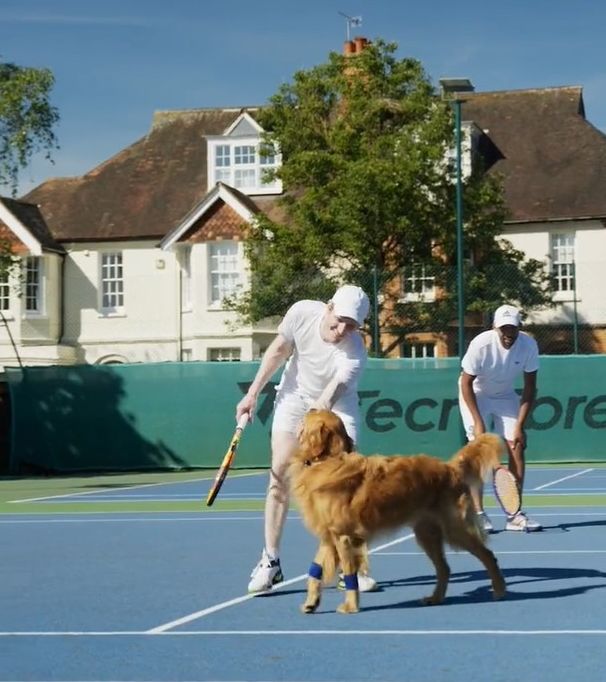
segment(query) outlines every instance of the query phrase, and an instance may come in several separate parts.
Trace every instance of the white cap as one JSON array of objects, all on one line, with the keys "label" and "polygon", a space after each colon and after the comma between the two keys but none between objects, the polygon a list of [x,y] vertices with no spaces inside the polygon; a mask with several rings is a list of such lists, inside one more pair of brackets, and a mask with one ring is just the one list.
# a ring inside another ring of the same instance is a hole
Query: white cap
[{"label": "white cap", "polygon": [[333,304],[333,311],[339,317],[345,317],[353,319],[361,326],[368,315],[370,306],[369,300],[367,295],[360,287],[352,285],[344,285],[337,290],[331,300]]},{"label": "white cap", "polygon": [[520,312],[515,306],[505,304],[499,307],[494,314],[494,327],[497,328],[507,325],[512,325],[518,327],[521,325],[521,319]]}]

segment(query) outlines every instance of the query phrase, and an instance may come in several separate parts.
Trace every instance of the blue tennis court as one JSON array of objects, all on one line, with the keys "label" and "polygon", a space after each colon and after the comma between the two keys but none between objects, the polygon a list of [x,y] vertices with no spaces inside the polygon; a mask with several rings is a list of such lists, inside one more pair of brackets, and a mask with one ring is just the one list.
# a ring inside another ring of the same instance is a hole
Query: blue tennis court
[{"label": "blue tennis court", "polygon": [[[0,679],[5,680],[253,681],[404,680],[598,680],[606,663],[605,588],[606,469],[595,465],[530,466],[526,483],[528,509],[544,526],[544,532],[525,534],[498,532],[489,537],[509,585],[506,599],[493,602],[485,570],[474,558],[462,553],[448,554],[453,574],[445,604],[426,608],[418,600],[431,591],[434,579],[431,565],[406,529],[373,545],[372,574],[379,581],[380,591],[362,595],[360,614],[345,616],[334,612],[343,595],[334,588],[327,588],[317,614],[304,616],[298,610],[304,599],[305,575],[316,546],[293,509],[289,515],[281,553],[286,582],[269,595],[252,597],[245,593],[249,575],[262,547],[262,502],[267,473],[232,471],[221,494],[221,503],[207,511],[203,504],[212,476],[198,473],[187,480],[124,484],[116,477],[87,478],[63,492],[36,484],[34,494],[22,494],[13,481],[0,481],[4,503],[0,517],[0,539],[5,550],[0,567]],[[486,507],[499,532],[504,523],[493,504]]]}]

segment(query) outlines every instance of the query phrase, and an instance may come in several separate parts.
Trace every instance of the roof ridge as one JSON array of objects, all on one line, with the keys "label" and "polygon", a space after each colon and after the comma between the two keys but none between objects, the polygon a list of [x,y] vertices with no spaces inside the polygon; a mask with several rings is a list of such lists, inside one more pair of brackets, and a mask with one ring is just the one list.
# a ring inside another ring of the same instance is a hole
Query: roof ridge
[{"label": "roof ridge", "polygon": [[477,97],[487,95],[521,94],[531,94],[538,93],[538,94],[550,92],[571,90],[578,91],[582,91],[583,87],[582,85],[567,85],[563,86],[554,86],[530,88],[510,89],[486,91],[465,92],[465,98],[470,97]]}]

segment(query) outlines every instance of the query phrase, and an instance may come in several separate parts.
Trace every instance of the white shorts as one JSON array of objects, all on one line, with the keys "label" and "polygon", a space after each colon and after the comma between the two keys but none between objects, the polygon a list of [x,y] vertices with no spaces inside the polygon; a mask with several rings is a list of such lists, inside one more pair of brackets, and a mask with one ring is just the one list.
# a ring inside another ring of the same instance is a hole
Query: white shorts
[{"label": "white shorts", "polygon": [[[302,421],[305,414],[309,410],[313,400],[294,393],[287,392],[287,393],[278,392],[276,397],[272,427],[272,432],[277,431],[287,432],[297,435]],[[348,410],[347,406],[339,405],[338,401],[332,409],[341,419],[349,436],[355,445],[357,434],[357,410]]]},{"label": "white shorts", "polygon": [[[487,431],[493,431],[507,440],[513,440],[515,427],[517,422],[520,404],[520,397],[515,393],[497,397],[486,396],[476,392],[475,396],[479,411]],[[459,392],[459,406],[466,436],[469,441],[474,439],[472,415]]]}]

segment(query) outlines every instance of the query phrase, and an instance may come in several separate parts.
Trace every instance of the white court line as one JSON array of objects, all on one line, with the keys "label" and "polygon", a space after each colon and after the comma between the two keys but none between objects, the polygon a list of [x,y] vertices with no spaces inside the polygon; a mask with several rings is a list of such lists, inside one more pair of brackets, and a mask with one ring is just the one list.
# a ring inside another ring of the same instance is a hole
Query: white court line
[{"label": "white court line", "polygon": [[[254,593],[244,595],[218,604],[155,627],[149,630],[148,633],[153,634],[163,633],[174,628],[188,623],[229,607],[249,600],[258,596]],[[414,533],[411,533],[379,546],[369,551],[369,554],[373,554],[381,550],[406,541],[414,537]],[[265,594],[274,592],[294,583],[304,580],[308,577],[307,574],[303,574],[283,582],[278,585]]]},{"label": "white court line", "polygon": [[594,471],[594,468],[590,468],[584,470],[556,480],[542,485],[532,489],[532,491],[537,491],[557,484],[563,481],[568,480],[587,473]]},{"label": "white court line", "polygon": [[[48,518],[49,512],[39,513],[40,518],[12,518],[12,516],[22,516],[22,514],[0,514],[0,525],[9,524],[56,524],[63,523],[67,524],[106,523],[128,523],[187,522],[240,521],[263,520],[263,515],[229,516],[216,516],[219,512],[205,512],[203,516],[189,517],[164,517],[154,518],[150,517],[140,518],[131,517],[127,518],[106,518],[110,515],[126,513],[122,511],[101,512],[96,511],[85,511],[77,513],[87,518],[73,518],[74,512],[52,512],[53,515],[63,515],[65,518]],[[556,517],[561,518],[563,514],[567,516],[586,517],[596,517],[604,518],[605,511],[579,512],[568,511],[565,507],[565,511],[551,512],[536,512],[533,508],[533,515],[544,517]],[[147,515],[155,512],[139,511],[127,512],[132,514]],[[288,520],[296,520],[301,517],[289,515]],[[246,510],[234,510],[233,513],[239,513],[246,512]],[[199,512],[191,512],[196,515]]]},{"label": "white court line", "polygon": [[500,630],[490,629],[440,630],[340,630],[336,629],[324,630],[273,630],[235,630],[189,631],[164,632],[144,631],[73,631],[57,632],[35,631],[9,632],[0,632],[0,637],[119,637],[123,636],[140,637],[152,636],[177,637],[206,636],[268,636],[273,637],[282,635],[299,636],[332,636],[337,635],[350,636],[354,635],[363,636],[476,636],[480,635],[499,636],[537,636],[606,635],[606,630],[600,629],[592,630],[588,629],[536,630]]},{"label": "white court line", "polygon": [[[68,497],[83,496],[91,495],[105,492],[109,494],[111,491],[106,488],[100,488],[88,491],[76,492],[33,498],[10,500],[7,502],[12,504],[32,502],[64,498]],[[206,481],[214,479],[214,474],[200,478],[186,479],[179,481],[165,481],[121,487],[120,491],[137,489],[156,486],[181,484],[185,483]],[[232,474],[231,479],[235,478],[259,475],[257,472],[253,473]]]},{"label": "white court line", "polygon": [[[176,522],[191,522],[228,521],[238,521],[263,520],[263,516],[220,517],[210,513],[205,516],[197,517],[133,518],[104,518],[109,512],[78,512],[92,516],[97,515],[99,518],[71,518],[73,513],[59,512],[67,514],[65,518],[48,519],[43,517],[47,514],[41,514],[42,518],[26,519],[4,519],[0,518],[0,525],[5,524],[43,524],[66,523],[70,524],[91,523],[124,523],[133,522],[137,523]],[[132,513],[147,514],[151,512],[129,512]],[[125,512],[111,512],[117,514]]]},{"label": "white court line", "polygon": [[[606,554],[606,550],[559,550],[513,550],[509,551],[497,550],[499,556],[504,555],[545,554]],[[377,552],[377,556],[426,556],[425,552]],[[446,555],[465,557],[465,555],[455,551],[447,551]]]}]

